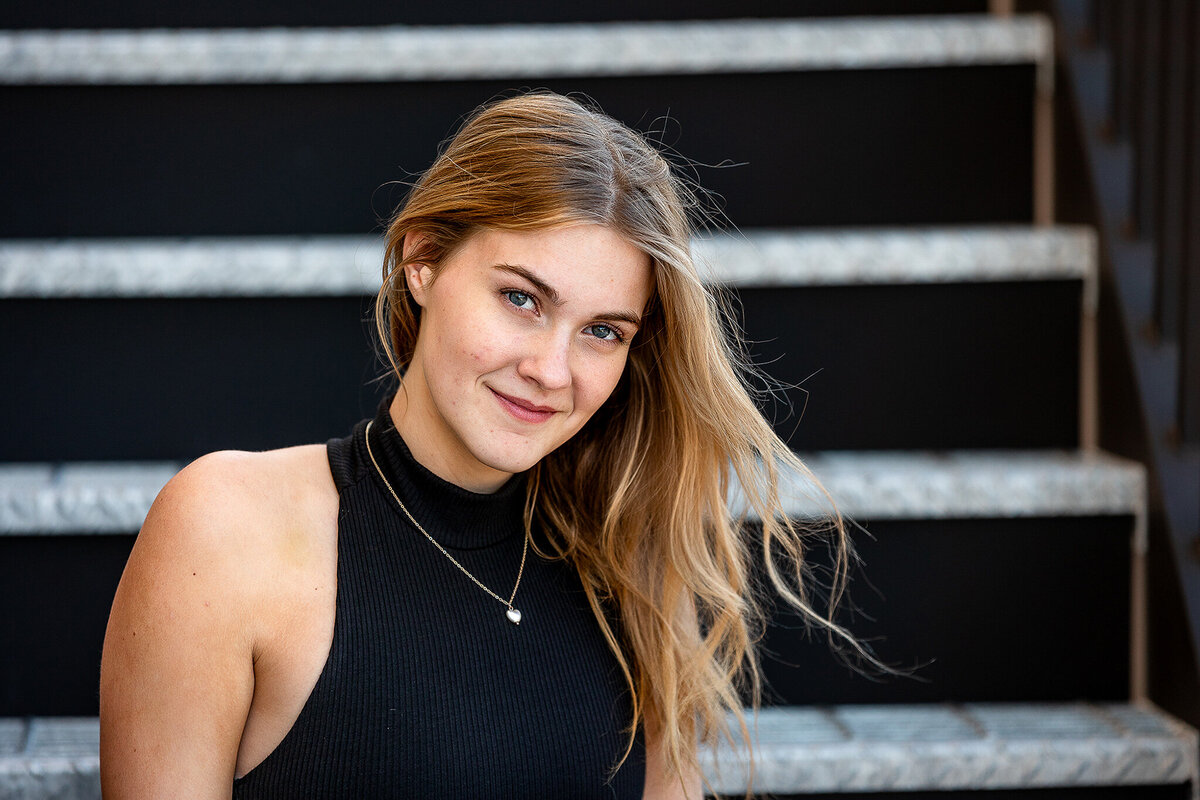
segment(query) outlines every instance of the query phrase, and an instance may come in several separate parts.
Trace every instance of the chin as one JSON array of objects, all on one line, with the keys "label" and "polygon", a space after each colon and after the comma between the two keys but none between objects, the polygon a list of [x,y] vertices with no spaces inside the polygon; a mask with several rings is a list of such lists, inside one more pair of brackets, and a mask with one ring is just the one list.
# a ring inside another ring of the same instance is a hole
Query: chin
[{"label": "chin", "polygon": [[475,452],[475,457],[483,464],[498,471],[515,474],[529,470],[539,462],[550,450],[542,448],[513,448],[507,449],[497,446],[494,442],[482,452]]}]

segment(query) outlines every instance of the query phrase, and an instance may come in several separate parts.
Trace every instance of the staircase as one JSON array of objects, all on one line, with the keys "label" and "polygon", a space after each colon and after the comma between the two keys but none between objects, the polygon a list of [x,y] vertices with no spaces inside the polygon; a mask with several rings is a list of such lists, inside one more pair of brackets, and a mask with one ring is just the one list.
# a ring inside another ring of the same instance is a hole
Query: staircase
[{"label": "staircase", "polygon": [[[0,798],[99,797],[96,698],[100,644],[112,594],[146,508],[173,471],[207,450],[269,448],[336,437],[374,410],[382,390],[366,321],[383,248],[374,233],[459,117],[485,99],[520,86],[586,93],[611,113],[694,159],[693,171],[742,231],[701,236],[695,248],[710,278],[736,292],[755,359],[790,389],[763,409],[867,534],[855,538],[866,565],[850,588],[860,614],[846,621],[887,661],[913,673],[874,681],[848,668],[781,609],[765,638],[769,703],[754,723],[757,764],[752,778],[733,749],[702,753],[715,792],[806,797],[1193,798],[1200,784],[1196,732],[1145,702],[1146,479],[1141,465],[1096,450],[1094,317],[1098,290],[1096,241],[1091,229],[1054,224],[1052,147],[1053,35],[1045,18],[995,13],[979,2],[759,2],[733,12],[727,3],[607,3],[582,12],[562,3],[524,3],[521,10],[457,0],[410,11],[350,0],[333,4],[95,4],[87,11],[18,2],[0,13],[0,94],[8,121],[0,150],[0,371],[7,383],[0,407]],[[789,511],[803,518],[820,512],[797,482]]]}]

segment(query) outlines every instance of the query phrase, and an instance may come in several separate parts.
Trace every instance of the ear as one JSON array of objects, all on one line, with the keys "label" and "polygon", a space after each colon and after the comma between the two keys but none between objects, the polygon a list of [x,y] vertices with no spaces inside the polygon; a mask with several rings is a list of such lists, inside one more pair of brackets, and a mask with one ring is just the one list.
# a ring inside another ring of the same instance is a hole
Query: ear
[{"label": "ear", "polygon": [[[428,264],[418,261],[405,264],[404,275],[410,293],[417,304],[423,307],[432,281],[433,270]],[[410,231],[405,236],[403,247],[403,258],[407,261],[422,250],[427,241],[426,235],[419,231]]]}]

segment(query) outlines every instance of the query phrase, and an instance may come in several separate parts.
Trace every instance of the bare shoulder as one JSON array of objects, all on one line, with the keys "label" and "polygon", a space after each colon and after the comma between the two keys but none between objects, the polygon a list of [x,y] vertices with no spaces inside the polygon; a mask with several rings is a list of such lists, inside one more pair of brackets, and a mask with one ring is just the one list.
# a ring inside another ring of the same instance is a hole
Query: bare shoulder
[{"label": "bare shoulder", "polygon": [[227,556],[233,559],[228,569],[242,563],[247,569],[270,568],[270,556],[285,545],[293,554],[305,538],[316,538],[308,543],[319,547],[321,535],[337,514],[337,494],[328,468],[324,447],[315,445],[256,453],[225,451],[208,454],[186,467],[165,486],[153,504],[139,538],[139,546],[144,539],[167,539],[175,556],[193,549],[223,562]]},{"label": "bare shoulder", "polygon": [[170,796],[179,786],[193,787],[193,797],[226,796],[233,776],[241,736],[255,691],[255,662],[263,646],[298,615],[296,597],[313,604],[313,581],[326,581],[336,557],[337,495],[321,445],[258,453],[222,452],[204,456],[181,471],[160,491],[139,534],[116,593],[106,636],[101,673],[101,737],[102,777],[106,797]]},{"label": "bare shoulder", "polygon": [[[176,580],[196,578],[189,583],[210,584],[229,600],[254,601],[254,595],[295,570],[321,566],[316,562],[329,553],[328,535],[336,529],[337,497],[322,446],[307,446],[257,453],[226,451],[207,454],[186,467],[162,489],[149,511],[126,570],[125,579],[150,578],[160,583],[169,576]],[[173,591],[172,586],[162,586],[162,591]]]},{"label": "bare shoulder", "polygon": [[215,600],[246,629],[241,631],[250,647],[256,647],[290,595],[289,584],[310,584],[313,575],[328,573],[336,553],[337,495],[322,446],[314,445],[255,453],[226,450],[203,456],[179,472],[161,491],[147,515],[122,578],[121,587],[148,592],[163,603],[198,592],[208,598],[199,608],[212,609]]},{"label": "bare shoulder", "polygon": [[309,445],[263,452],[220,451],[206,455],[188,465],[169,482],[160,493],[147,516],[147,525],[153,529],[161,525],[173,527],[183,522],[200,537],[213,532],[214,525],[224,534],[246,535],[271,534],[277,525],[315,514],[328,513],[330,502],[336,503],[336,492],[322,445]]}]

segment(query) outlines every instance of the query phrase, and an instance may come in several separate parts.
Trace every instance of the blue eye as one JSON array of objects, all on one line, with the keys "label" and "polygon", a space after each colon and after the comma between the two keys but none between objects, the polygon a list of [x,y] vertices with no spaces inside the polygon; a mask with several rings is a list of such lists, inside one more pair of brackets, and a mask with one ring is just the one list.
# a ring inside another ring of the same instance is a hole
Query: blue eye
[{"label": "blue eye", "polygon": [[598,338],[605,341],[609,341],[622,342],[623,338],[618,330],[607,325],[603,324],[594,324],[585,329],[589,331]]},{"label": "blue eye", "polygon": [[506,290],[502,292],[511,304],[519,308],[530,310],[534,309],[533,299],[532,296],[519,290]]}]

